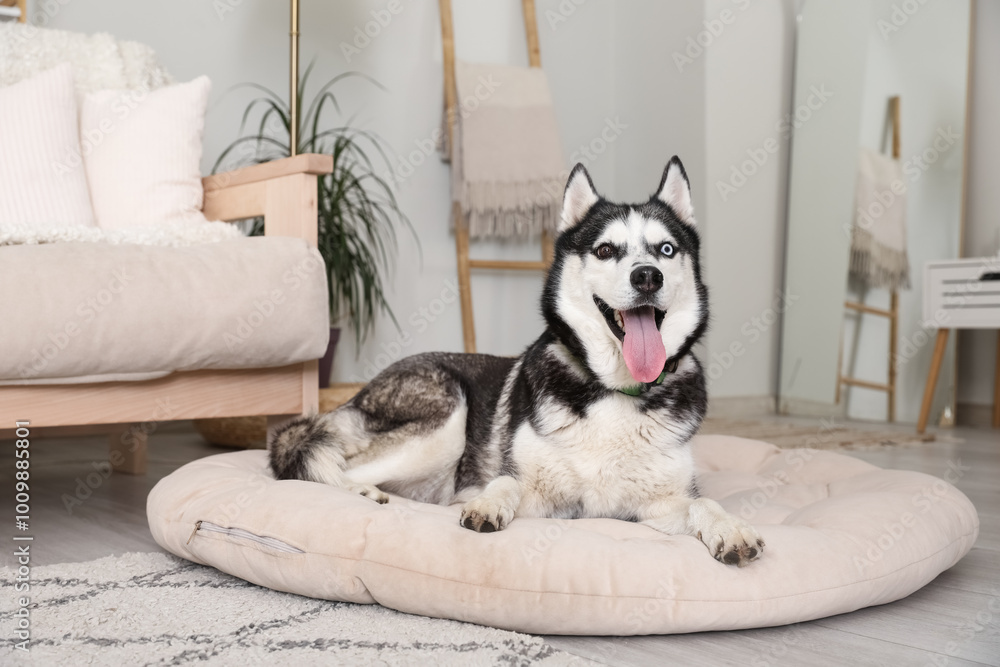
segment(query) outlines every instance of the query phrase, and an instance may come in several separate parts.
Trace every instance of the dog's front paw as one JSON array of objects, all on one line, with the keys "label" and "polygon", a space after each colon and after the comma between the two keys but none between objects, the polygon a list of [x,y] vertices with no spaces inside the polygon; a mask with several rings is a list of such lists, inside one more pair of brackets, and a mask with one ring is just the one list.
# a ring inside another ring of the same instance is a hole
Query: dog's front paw
[{"label": "dog's front paw", "polygon": [[726,564],[744,567],[761,556],[765,545],[763,539],[751,525],[737,517],[728,515],[715,521],[709,529],[698,533],[698,538],[705,544],[716,559]]},{"label": "dog's front paw", "polygon": [[499,500],[480,496],[470,501],[463,506],[459,524],[468,529],[483,533],[488,533],[503,530],[513,518],[514,511],[507,507]]},{"label": "dog's front paw", "polygon": [[349,487],[349,490],[375,501],[380,504],[384,504],[389,502],[389,496],[375,486],[370,484],[354,484]]}]

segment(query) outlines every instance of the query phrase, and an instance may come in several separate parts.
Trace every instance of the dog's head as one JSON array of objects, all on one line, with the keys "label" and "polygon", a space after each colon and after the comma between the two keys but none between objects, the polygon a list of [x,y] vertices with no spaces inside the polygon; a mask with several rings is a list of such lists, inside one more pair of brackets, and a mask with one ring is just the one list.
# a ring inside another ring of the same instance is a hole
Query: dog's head
[{"label": "dog's head", "polygon": [[708,296],[700,277],[699,246],[687,176],[679,159],[673,156],[665,169],[658,190],[645,204],[614,204],[599,196],[585,168],[580,163],[572,170],[565,191],[555,257],[543,294],[542,310],[551,331],[606,387],[622,388],[655,381],[663,371],[690,350],[707,328]]}]

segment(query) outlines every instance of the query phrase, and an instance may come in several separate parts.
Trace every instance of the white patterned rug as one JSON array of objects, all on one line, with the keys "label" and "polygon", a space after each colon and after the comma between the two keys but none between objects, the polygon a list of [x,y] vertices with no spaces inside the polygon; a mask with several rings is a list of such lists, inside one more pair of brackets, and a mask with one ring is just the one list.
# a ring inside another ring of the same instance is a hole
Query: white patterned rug
[{"label": "white patterned rug", "polygon": [[[593,663],[554,649],[536,637],[459,622],[409,615],[374,605],[360,605],[316,600],[262,588],[212,569],[159,553],[135,553],[80,563],[33,567],[29,593],[14,593],[15,570],[0,567],[0,637],[0,665],[232,665],[242,667],[259,664],[428,665],[588,665]],[[14,648],[17,597],[30,596],[30,640],[27,654]]]},{"label": "white patterned rug", "polygon": [[869,427],[858,427],[843,423],[836,423],[832,420],[811,420],[807,423],[790,423],[783,421],[747,419],[707,418],[698,432],[705,434],[732,435],[771,443],[781,448],[844,449],[854,450],[873,449],[902,445],[912,445],[936,441],[957,441],[949,436],[937,436],[932,433],[919,434],[911,427],[880,428],[876,425]]}]

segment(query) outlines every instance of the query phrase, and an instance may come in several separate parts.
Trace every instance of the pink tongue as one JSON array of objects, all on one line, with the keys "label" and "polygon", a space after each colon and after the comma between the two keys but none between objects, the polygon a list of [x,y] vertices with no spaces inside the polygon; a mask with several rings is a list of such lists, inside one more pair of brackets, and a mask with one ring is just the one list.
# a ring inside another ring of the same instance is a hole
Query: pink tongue
[{"label": "pink tongue", "polygon": [[656,326],[653,307],[647,306],[630,310],[622,311],[625,335],[623,345],[623,351],[627,367],[634,378],[640,382],[653,382],[660,376],[666,362],[666,353],[660,333]]}]

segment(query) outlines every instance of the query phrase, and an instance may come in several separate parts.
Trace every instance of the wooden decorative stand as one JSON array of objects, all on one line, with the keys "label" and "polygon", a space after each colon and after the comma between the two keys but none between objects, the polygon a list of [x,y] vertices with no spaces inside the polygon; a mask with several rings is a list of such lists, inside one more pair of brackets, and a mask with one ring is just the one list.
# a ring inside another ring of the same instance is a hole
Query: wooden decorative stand
[{"label": "wooden decorative stand", "polygon": [[[476,353],[476,343],[471,291],[470,269],[489,269],[535,271],[547,272],[554,255],[554,240],[548,232],[542,233],[542,261],[510,261],[469,259],[469,230],[458,202],[453,202],[452,208],[456,245],[457,267],[462,318],[464,348],[467,353]],[[445,104],[448,136],[453,138],[455,120],[458,109],[455,63],[454,28],[452,15],[451,0],[439,0],[443,52]],[[527,40],[530,67],[541,67],[537,20],[534,0],[521,0]],[[455,141],[451,139],[448,146],[455,147]]]}]

